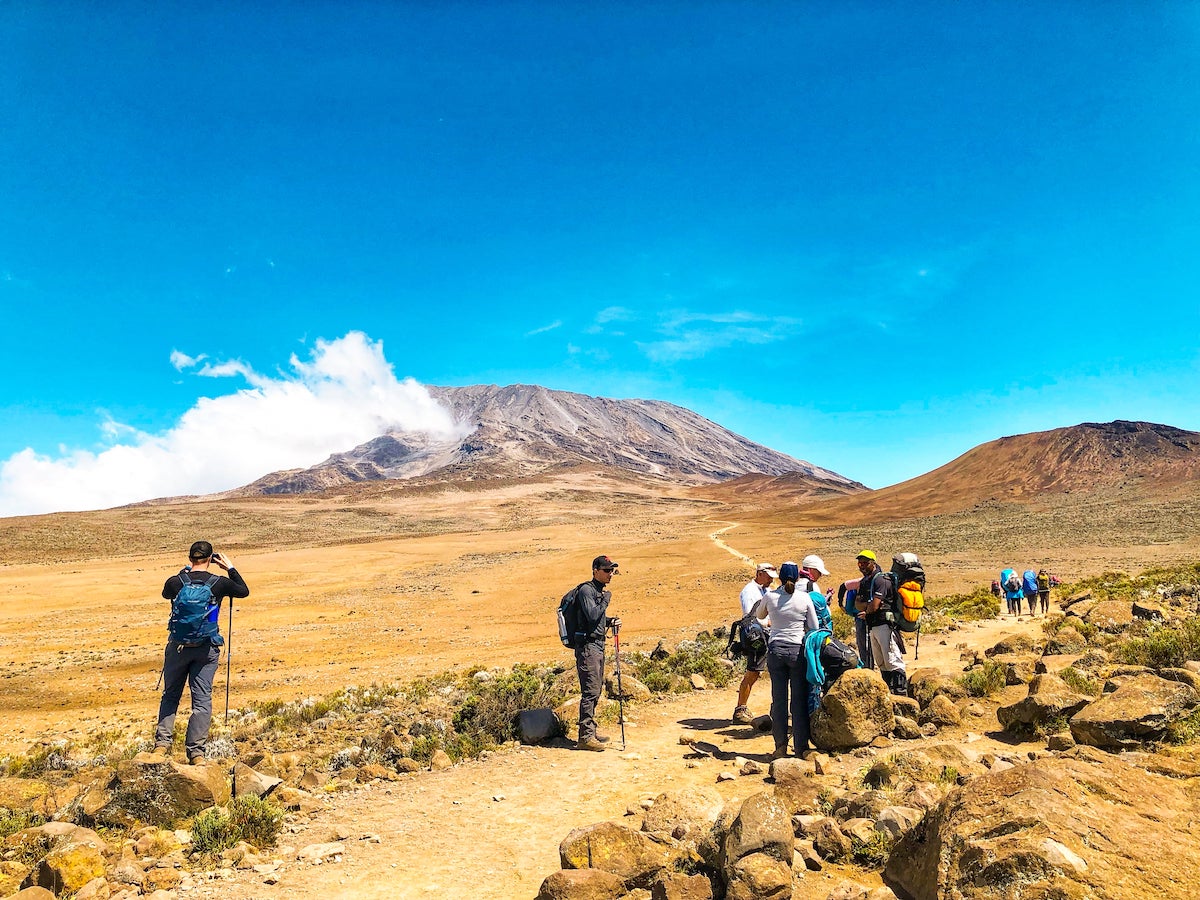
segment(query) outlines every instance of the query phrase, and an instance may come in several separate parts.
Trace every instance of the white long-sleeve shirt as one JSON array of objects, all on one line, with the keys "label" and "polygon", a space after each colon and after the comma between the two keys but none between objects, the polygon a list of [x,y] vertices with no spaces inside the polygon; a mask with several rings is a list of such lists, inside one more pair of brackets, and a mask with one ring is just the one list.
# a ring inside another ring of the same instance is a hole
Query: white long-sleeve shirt
[{"label": "white long-sleeve shirt", "polygon": [[779,641],[797,645],[803,645],[806,634],[811,631],[815,631],[819,626],[816,610],[808,593],[797,589],[792,595],[781,589],[766,591],[759,603],[758,610],[758,618],[769,616],[772,625],[769,640],[772,646]]}]

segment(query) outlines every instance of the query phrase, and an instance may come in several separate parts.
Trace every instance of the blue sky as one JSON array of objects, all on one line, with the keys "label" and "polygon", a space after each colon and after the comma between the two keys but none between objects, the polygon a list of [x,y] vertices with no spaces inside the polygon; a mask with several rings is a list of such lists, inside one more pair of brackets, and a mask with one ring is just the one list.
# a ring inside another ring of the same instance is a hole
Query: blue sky
[{"label": "blue sky", "polygon": [[382,426],[451,428],[422,398],[419,384],[528,383],[604,396],[664,399],[690,408],[752,439],[877,487],[919,475],[996,436],[1123,417],[1200,429],[1200,267],[1199,3],[701,3],[253,3],[237,4],[9,3],[0,7],[0,283],[0,515],[112,505],[158,495],[222,490],[277,468],[315,463]]}]

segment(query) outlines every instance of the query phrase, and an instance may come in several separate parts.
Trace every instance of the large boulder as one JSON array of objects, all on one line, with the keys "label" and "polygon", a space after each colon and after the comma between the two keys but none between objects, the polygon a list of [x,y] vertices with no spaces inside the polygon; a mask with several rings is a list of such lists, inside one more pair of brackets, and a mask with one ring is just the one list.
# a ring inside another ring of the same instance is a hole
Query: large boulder
[{"label": "large boulder", "polygon": [[629,887],[648,888],[658,872],[689,860],[692,856],[671,839],[637,831],[620,824],[605,822],[573,829],[560,843],[559,852],[562,869],[596,868],[609,872],[623,879]]},{"label": "large boulder", "polygon": [[266,796],[283,783],[281,779],[259,771],[239,761],[234,767],[232,793],[236,796],[251,795],[262,798]]},{"label": "large boulder", "polygon": [[894,714],[887,687],[877,673],[868,669],[855,669],[844,673],[834,684],[811,717],[811,738],[814,745],[820,750],[846,750],[868,745],[878,737],[890,734],[894,726]]},{"label": "large boulder", "polygon": [[713,900],[713,887],[709,878],[701,874],[689,875],[673,872],[662,872],[651,887],[651,900]]},{"label": "large boulder", "polygon": [[1109,600],[1096,603],[1082,619],[1100,630],[1110,633],[1117,633],[1126,629],[1133,622],[1132,604],[1128,601]]},{"label": "large boulder", "polygon": [[1044,653],[1048,655],[1081,654],[1087,648],[1086,640],[1072,625],[1068,624],[1062,627],[1051,636],[1047,643]]},{"label": "large boulder", "polygon": [[726,900],[790,900],[793,887],[790,860],[785,863],[766,853],[753,853],[737,861],[728,879]]},{"label": "large boulder", "polygon": [[626,894],[623,879],[607,871],[589,868],[561,870],[550,875],[541,884],[536,900],[616,900]]},{"label": "large boulder", "polygon": [[554,709],[544,708],[521,710],[517,718],[517,731],[522,743],[527,744],[535,744],[558,736],[564,730]]},{"label": "large boulder", "polygon": [[189,817],[209,807],[226,803],[231,797],[230,787],[223,768],[216,765],[183,765],[170,760],[162,760],[143,754],[122,764],[108,777],[93,785],[82,798],[84,815],[100,824],[131,827],[142,824],[167,825]]},{"label": "large boulder", "polygon": [[794,835],[790,812],[771,792],[760,792],[745,799],[725,835],[722,850],[722,869],[730,885],[737,877],[737,865],[745,857],[755,854],[761,854],[781,862],[790,867],[794,845]]},{"label": "large boulder", "polygon": [[1092,698],[1074,691],[1059,675],[1041,674],[1030,680],[1028,695],[1017,703],[997,709],[997,717],[1002,728],[1010,731],[1033,727],[1059,717],[1068,718],[1088,704]]},{"label": "large boulder", "polygon": [[1161,739],[1169,725],[1188,714],[1200,701],[1200,693],[1188,683],[1164,679],[1152,674],[1142,674],[1131,677],[1111,693],[1106,694],[1070,718],[1071,735],[1077,743],[1113,750],[1139,749],[1142,742]]},{"label": "large boulder", "polygon": [[643,702],[649,700],[652,696],[650,689],[637,679],[623,672],[619,684],[615,676],[609,676],[606,680],[605,692],[610,699],[617,700]]},{"label": "large boulder", "polygon": [[72,841],[55,846],[36,864],[24,883],[25,887],[41,887],[61,896],[73,895],[95,878],[103,877],[105,873],[105,863],[102,849],[105,842],[85,841]]},{"label": "large boulder", "polygon": [[1062,898],[1066,900],[1146,900],[1189,896],[1200,880],[1200,833],[1192,824],[1200,814],[1200,789],[1193,780],[1184,782],[1150,774],[1115,757],[1092,750],[1078,758],[1049,757],[981,777],[954,791],[894,846],[884,873],[885,881],[903,895],[917,898],[956,897],[966,900],[1000,900],[1010,898]]}]

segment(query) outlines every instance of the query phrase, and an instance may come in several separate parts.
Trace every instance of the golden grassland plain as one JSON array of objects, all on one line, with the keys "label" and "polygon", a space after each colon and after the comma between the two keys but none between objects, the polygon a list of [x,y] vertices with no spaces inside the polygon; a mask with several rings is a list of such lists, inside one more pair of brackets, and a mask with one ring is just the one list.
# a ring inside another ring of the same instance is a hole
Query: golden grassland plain
[{"label": "golden grassland plain", "polygon": [[[163,581],[182,566],[189,543],[205,538],[233,558],[252,591],[233,611],[230,700],[235,709],[256,701],[320,696],[351,685],[404,681],[449,670],[510,665],[515,662],[571,662],[554,634],[554,609],[563,592],[590,576],[590,558],[605,552],[620,562],[612,611],[623,618],[622,647],[648,650],[730,621],[736,608],[736,594],[751,572],[748,560],[780,562],[819,552],[831,570],[830,584],[857,575],[853,556],[863,547],[920,552],[930,576],[929,599],[987,584],[1003,566],[1047,568],[1069,581],[1111,570],[1134,572],[1155,564],[1195,559],[1200,549],[1197,498],[1190,493],[1152,500],[1108,495],[1056,496],[1026,507],[989,500],[959,513],[870,524],[807,524],[802,508],[772,509],[769,497],[760,502],[716,502],[687,487],[593,471],[548,478],[467,485],[367,484],[316,497],[285,496],[143,505],[99,512],[0,519],[0,752],[26,752],[37,740],[79,736],[104,725],[151,733],[168,608],[160,595]],[[225,660],[214,691],[216,717],[224,708]]]}]

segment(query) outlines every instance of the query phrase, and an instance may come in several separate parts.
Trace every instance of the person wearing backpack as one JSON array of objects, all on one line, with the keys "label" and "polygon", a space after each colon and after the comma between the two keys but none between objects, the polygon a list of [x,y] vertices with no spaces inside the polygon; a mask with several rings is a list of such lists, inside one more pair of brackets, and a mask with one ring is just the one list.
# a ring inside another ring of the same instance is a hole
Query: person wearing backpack
[{"label": "person wearing backpack", "polygon": [[870,550],[863,550],[855,557],[861,576],[856,602],[867,627],[872,658],[879,668],[881,676],[893,694],[907,696],[907,679],[902,645],[896,631],[897,596],[896,585],[878,565],[875,554]]},{"label": "person wearing backpack", "polygon": [[772,733],[775,745],[772,759],[786,756],[788,748],[789,714],[795,755],[805,758],[810,752],[807,664],[805,653],[806,636],[819,628],[815,607],[809,593],[798,589],[800,569],[795,563],[789,562],[779,566],[780,590],[766,592],[757,609],[760,618],[769,616],[772,626],[768,645],[767,668],[770,676],[772,700],[771,709]]},{"label": "person wearing backpack", "polygon": [[1020,616],[1020,604],[1023,596],[1021,577],[1013,568],[1006,568],[1000,572],[1000,581],[1003,588],[1010,615]]},{"label": "person wearing backpack", "polygon": [[[212,708],[212,687],[224,641],[219,632],[219,616],[222,599],[248,597],[249,588],[229,557],[215,553],[209,541],[197,541],[190,546],[187,567],[166,580],[161,595],[172,603],[162,676],[164,685],[158,713],[154,755],[165,758],[169,753],[173,739],[174,723],[185,684],[189,689],[192,709],[186,732],[185,751],[190,765],[204,762]],[[223,576],[210,571],[213,563],[226,572]]]},{"label": "person wearing backpack", "polygon": [[1038,598],[1042,615],[1046,615],[1048,611],[1051,583],[1051,578],[1045,569],[1041,569],[1038,574],[1036,580],[1038,591]]},{"label": "person wearing backpack", "polygon": [[[748,705],[751,690],[766,668],[767,651],[765,645],[761,651],[746,653],[746,672],[739,686],[737,701],[732,717],[732,722],[736,724],[750,724],[754,719]],[[768,563],[759,563],[754,577],[742,590],[739,598],[743,619],[752,614],[778,574],[777,570]]]},{"label": "person wearing backpack", "polygon": [[576,590],[575,607],[580,639],[574,648],[581,694],[576,749],[592,751],[604,751],[609,740],[607,736],[598,733],[595,712],[603,686],[606,639],[607,628],[620,626],[620,619],[606,615],[612,594],[607,588],[619,566],[605,554],[593,559],[592,580],[581,584]]},{"label": "person wearing backpack", "polygon": [[1037,574],[1034,570],[1030,569],[1024,571],[1022,575],[1022,591],[1029,608],[1030,617],[1036,616],[1038,588]]}]

